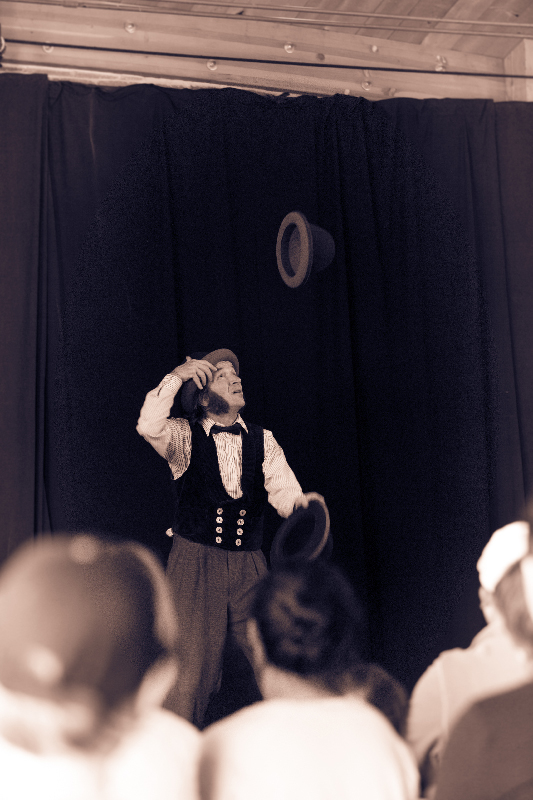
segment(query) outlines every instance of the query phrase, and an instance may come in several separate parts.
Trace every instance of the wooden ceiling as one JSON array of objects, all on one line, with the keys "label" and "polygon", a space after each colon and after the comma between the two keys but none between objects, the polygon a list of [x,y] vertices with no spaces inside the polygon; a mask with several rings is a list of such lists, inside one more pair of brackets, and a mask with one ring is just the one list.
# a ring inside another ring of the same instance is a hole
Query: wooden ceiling
[{"label": "wooden ceiling", "polygon": [[[533,2],[529,0],[424,0],[304,0],[298,3],[269,2],[264,0],[258,9],[253,1],[245,6],[188,5],[179,3],[179,11],[191,13],[221,13],[257,18],[281,19],[290,17],[298,21],[310,20],[354,35],[456,50],[467,53],[475,53],[504,59],[526,35],[533,36]],[[303,9],[291,11],[276,11],[275,7],[281,5]],[[168,7],[173,4],[152,0],[148,5]],[[321,13],[314,13],[314,9],[319,9]]]},{"label": "wooden ceiling", "polygon": [[482,97],[497,100],[533,100],[533,65],[533,0],[361,0],[302,0],[297,4],[271,0],[223,5],[212,0],[197,4],[167,0],[46,0],[39,2],[0,0],[0,26],[6,45],[3,55],[4,71],[47,71],[50,76],[117,84],[142,80],[173,85],[232,85],[266,90],[327,94],[342,92],[377,99],[390,96],[435,97]]}]

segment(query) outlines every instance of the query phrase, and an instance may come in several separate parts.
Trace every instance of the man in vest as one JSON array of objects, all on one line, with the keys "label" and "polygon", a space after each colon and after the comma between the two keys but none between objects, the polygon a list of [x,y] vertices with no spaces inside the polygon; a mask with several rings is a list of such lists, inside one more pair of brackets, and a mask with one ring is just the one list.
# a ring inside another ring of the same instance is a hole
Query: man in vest
[{"label": "man in vest", "polygon": [[[245,404],[236,355],[228,349],[222,349],[207,353],[194,354],[164,378],[157,388],[147,394],[136,429],[168,462],[174,478],[177,498],[172,529],[173,543],[167,566],[167,574],[179,613],[184,651],[179,658],[187,663],[165,705],[201,728],[209,700],[219,687],[223,652],[228,630],[249,657],[246,635],[247,597],[249,591],[267,571],[266,560],[261,549],[264,511],[268,501],[285,519],[299,506],[307,507],[309,499],[323,498],[313,493],[304,494],[280,447],[271,432],[243,420],[239,413]],[[178,392],[184,417],[168,418]]]}]

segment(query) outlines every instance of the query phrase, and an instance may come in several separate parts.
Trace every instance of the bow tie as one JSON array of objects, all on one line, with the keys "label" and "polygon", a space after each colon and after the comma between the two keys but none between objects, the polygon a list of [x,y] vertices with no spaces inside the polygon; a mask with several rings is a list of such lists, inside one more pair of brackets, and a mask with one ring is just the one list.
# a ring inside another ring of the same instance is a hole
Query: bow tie
[{"label": "bow tie", "polygon": [[239,422],[227,427],[222,427],[217,425],[213,425],[210,432],[214,435],[215,433],[225,432],[237,435],[241,434],[242,428]]}]

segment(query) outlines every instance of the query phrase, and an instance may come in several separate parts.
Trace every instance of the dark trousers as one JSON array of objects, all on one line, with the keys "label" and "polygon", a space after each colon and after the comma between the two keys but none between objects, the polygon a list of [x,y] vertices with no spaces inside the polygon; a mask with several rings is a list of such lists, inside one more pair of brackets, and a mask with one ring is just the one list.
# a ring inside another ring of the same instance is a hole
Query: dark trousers
[{"label": "dark trousers", "polygon": [[165,707],[201,727],[210,698],[220,687],[223,650],[229,632],[251,661],[251,655],[246,636],[246,625],[251,589],[267,572],[266,560],[261,550],[236,552],[198,544],[175,535],[167,566],[167,575],[175,605],[179,628],[179,642],[178,649],[179,671],[178,677],[165,702]]}]

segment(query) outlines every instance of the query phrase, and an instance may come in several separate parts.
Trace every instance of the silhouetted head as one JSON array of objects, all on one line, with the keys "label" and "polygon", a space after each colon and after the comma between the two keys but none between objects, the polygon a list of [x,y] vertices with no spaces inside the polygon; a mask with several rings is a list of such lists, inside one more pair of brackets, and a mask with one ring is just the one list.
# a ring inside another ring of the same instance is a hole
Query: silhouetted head
[{"label": "silhouetted head", "polygon": [[0,574],[0,727],[12,731],[18,726],[20,735],[34,713],[35,736],[39,739],[39,718],[55,730],[59,739],[61,728],[73,744],[88,745],[118,711],[133,703],[147,674],[157,665],[172,661],[170,655],[176,636],[174,614],[163,571],[156,558],[145,547],[132,542],[112,543],[93,535],[51,535],[22,546],[9,560]]},{"label": "silhouetted head", "polygon": [[348,581],[336,567],[320,561],[274,569],[259,584],[255,591],[250,614],[262,644],[266,660],[274,667],[310,680],[335,694],[341,694],[353,688],[356,668],[361,662],[362,639],[364,628],[364,615]]}]

